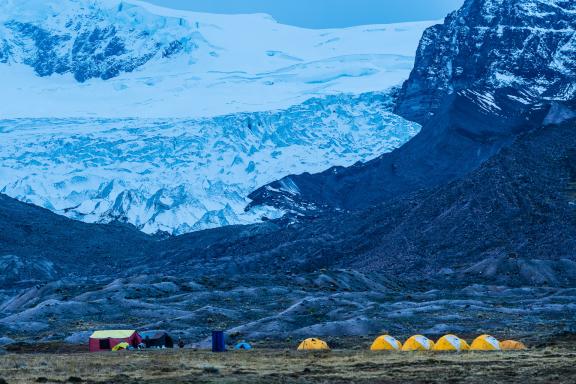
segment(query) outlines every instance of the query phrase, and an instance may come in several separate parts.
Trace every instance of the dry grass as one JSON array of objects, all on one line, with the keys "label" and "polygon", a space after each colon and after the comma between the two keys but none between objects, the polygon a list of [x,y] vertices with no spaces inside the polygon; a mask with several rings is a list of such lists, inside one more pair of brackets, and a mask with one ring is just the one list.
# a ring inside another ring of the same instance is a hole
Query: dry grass
[{"label": "dry grass", "polygon": [[522,352],[445,354],[431,353],[374,353],[362,351],[334,351],[327,353],[299,353],[294,351],[266,350],[217,354],[187,350],[89,354],[85,353],[61,354],[11,354],[0,357],[0,377],[10,384],[42,382],[129,383],[251,383],[273,384],[278,383],[388,383],[409,381],[413,383],[446,382],[487,383],[497,382],[516,383],[576,383],[576,349],[568,346],[556,346]]}]

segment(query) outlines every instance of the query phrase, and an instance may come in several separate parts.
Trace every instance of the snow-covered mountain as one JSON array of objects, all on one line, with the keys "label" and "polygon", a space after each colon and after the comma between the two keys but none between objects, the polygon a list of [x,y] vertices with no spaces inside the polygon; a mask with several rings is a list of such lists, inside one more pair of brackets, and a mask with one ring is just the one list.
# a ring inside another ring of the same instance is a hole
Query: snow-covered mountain
[{"label": "snow-covered mountain", "polygon": [[322,171],[332,166],[347,166],[376,157],[405,143],[419,131],[419,126],[393,114],[391,97],[386,90],[400,84],[410,74],[420,34],[431,22],[359,27],[339,30],[309,30],[279,24],[267,15],[215,15],[166,9],[135,0],[7,0],[0,1],[0,136],[0,192],[86,222],[126,221],[148,233],[165,232],[174,234],[231,224],[250,223],[282,214],[268,207],[245,212],[249,194],[258,187],[293,173]]},{"label": "snow-covered mountain", "polygon": [[235,114],[219,117],[190,120],[176,119],[34,119],[0,120],[0,191],[20,200],[33,203],[72,218],[90,222],[126,221],[149,233],[163,231],[176,234],[224,225],[257,222],[264,216],[271,218],[278,216],[279,212],[265,208],[245,213],[249,193],[260,186],[292,173],[319,172],[333,165],[349,166],[358,161],[365,161],[400,146],[419,131],[419,126],[391,113],[392,104],[390,95],[370,93],[358,96],[343,95],[314,99],[283,111]]},{"label": "snow-covered mountain", "polygon": [[279,24],[267,15],[218,15],[172,10],[133,0],[2,0],[0,4],[0,116],[9,117],[202,117],[249,111],[262,111],[289,107],[311,98],[331,94],[379,91],[401,83],[410,73],[421,32],[433,22],[367,26],[336,30],[310,30]]},{"label": "snow-covered mountain", "polygon": [[408,76],[421,32],[431,22],[360,27],[340,30],[308,30],[279,24],[267,15],[215,15],[172,10],[133,0],[5,0],[0,3],[0,120],[0,192],[85,222],[128,221],[147,233],[165,232],[176,234],[230,224],[255,222],[281,213],[267,208],[245,212],[250,191],[292,173],[318,172],[335,165],[345,166],[370,159],[403,144],[419,131],[419,126],[392,114],[391,97],[385,93],[363,93],[393,87]]},{"label": "snow-covered mountain", "polygon": [[467,0],[461,9],[447,17],[444,24],[431,27],[425,32],[420,45],[414,70],[404,85],[397,112],[402,115],[422,123],[435,113],[448,95],[465,89],[513,87],[522,88],[545,98],[567,100],[576,97],[576,1],[570,0]]}]

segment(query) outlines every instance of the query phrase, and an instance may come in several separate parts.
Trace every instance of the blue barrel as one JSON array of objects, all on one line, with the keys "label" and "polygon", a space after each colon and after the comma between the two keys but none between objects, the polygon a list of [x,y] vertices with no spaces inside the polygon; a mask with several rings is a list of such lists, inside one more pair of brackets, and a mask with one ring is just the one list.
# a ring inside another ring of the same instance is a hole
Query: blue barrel
[{"label": "blue barrel", "polygon": [[216,352],[217,353],[222,352],[226,352],[225,337],[225,336],[223,331],[212,331],[212,352]]}]

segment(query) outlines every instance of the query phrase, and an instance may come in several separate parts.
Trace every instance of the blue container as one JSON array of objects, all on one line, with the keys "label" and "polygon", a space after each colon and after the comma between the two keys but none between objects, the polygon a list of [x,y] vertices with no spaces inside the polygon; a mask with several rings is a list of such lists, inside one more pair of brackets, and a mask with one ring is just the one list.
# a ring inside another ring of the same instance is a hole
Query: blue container
[{"label": "blue container", "polygon": [[226,352],[225,337],[224,332],[222,331],[212,331],[212,352],[218,353],[222,352]]}]

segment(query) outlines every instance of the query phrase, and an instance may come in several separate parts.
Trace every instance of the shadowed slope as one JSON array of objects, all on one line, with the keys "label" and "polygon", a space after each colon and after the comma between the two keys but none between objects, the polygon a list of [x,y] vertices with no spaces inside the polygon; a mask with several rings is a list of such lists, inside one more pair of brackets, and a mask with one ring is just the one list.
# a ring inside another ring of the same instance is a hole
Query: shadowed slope
[{"label": "shadowed slope", "polygon": [[64,272],[79,272],[98,275],[108,273],[122,269],[129,265],[131,261],[137,260],[143,255],[146,248],[153,242],[152,238],[129,226],[117,224],[107,225],[85,224],[52,213],[48,210],[24,203],[0,194],[0,255],[14,255],[24,260],[42,260],[53,264],[57,270]]}]

